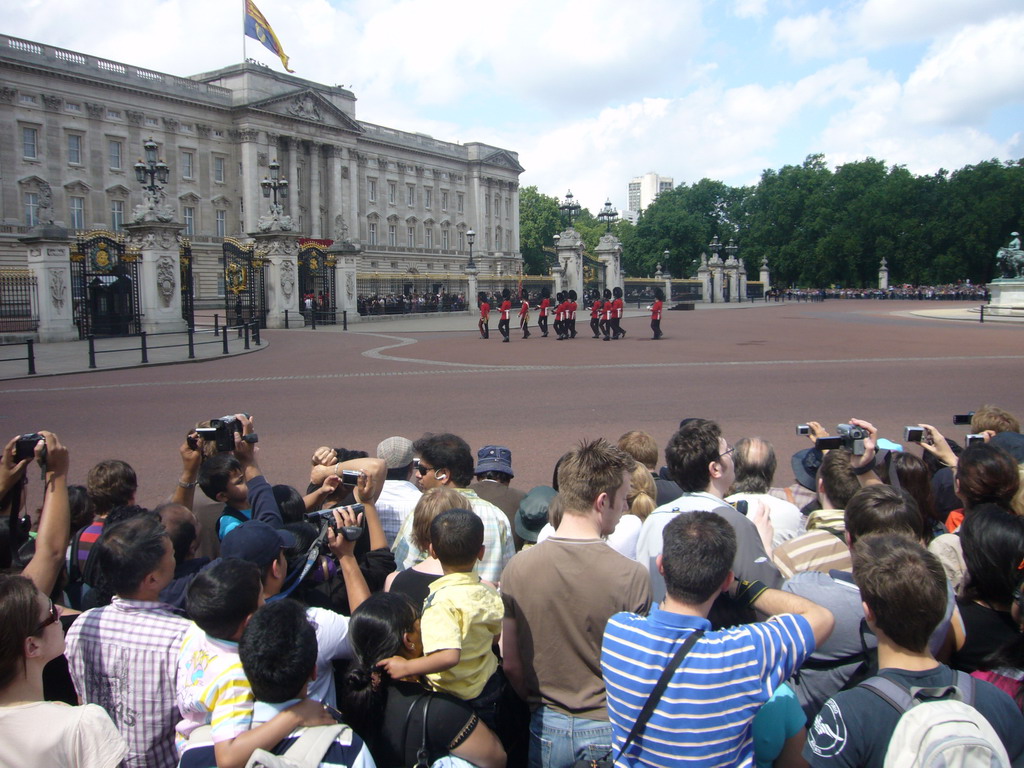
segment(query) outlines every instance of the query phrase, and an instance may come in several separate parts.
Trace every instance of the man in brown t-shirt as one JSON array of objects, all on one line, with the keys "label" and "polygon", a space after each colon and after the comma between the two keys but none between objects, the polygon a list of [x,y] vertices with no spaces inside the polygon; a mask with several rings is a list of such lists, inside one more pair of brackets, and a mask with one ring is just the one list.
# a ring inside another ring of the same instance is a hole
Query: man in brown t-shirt
[{"label": "man in brown t-shirt", "polygon": [[600,666],[602,633],[609,617],[622,610],[646,614],[651,604],[650,581],[644,567],[614,551],[601,537],[613,532],[626,507],[634,459],[602,439],[580,445],[559,465],[558,478],[562,519],[552,537],[512,558],[502,573],[501,588],[505,611],[502,639],[504,671],[512,687],[531,707],[529,762],[531,768],[559,768],[571,766],[575,760],[601,759],[611,748],[611,733]]}]

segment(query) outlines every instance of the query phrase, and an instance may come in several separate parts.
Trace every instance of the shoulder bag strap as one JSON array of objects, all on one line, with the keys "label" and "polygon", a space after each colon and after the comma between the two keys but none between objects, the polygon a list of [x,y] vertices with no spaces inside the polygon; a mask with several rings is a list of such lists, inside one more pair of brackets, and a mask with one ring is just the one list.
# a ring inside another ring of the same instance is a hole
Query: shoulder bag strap
[{"label": "shoulder bag strap", "polygon": [[412,714],[417,704],[423,699],[426,694],[422,694],[416,697],[410,705],[406,715],[403,732],[402,749],[403,761],[408,749],[408,733]]},{"label": "shoulder bag strap", "polygon": [[341,724],[333,725],[316,726],[307,728],[282,755],[293,761],[304,768],[317,768],[324,756],[338,737],[348,727]]},{"label": "shoulder bag strap", "polygon": [[415,768],[426,768],[430,765],[427,746],[428,718],[429,708],[432,696],[429,694],[425,696],[425,701],[423,711],[423,721],[421,747],[417,752]]},{"label": "shoulder bag strap", "polygon": [[684,658],[704,633],[704,630],[696,630],[688,636],[676,652],[662,673],[635,722],[620,751],[619,755],[625,754],[626,750],[643,729],[668,685],[670,679]]}]

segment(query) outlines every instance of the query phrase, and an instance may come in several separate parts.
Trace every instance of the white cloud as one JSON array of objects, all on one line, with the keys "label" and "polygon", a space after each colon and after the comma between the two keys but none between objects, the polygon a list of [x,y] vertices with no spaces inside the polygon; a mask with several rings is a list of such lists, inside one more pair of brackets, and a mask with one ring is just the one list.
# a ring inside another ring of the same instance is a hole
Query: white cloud
[{"label": "white cloud", "polygon": [[735,0],[735,3],[733,12],[736,17],[741,18],[763,18],[767,13],[767,0]]},{"label": "white cloud", "polygon": [[1024,13],[965,28],[952,38],[934,45],[906,82],[904,109],[907,120],[924,123],[942,123],[979,124],[984,122],[992,111],[1007,102],[1019,103],[1024,97]]},{"label": "white cloud", "polygon": [[849,26],[861,45],[876,47],[931,39],[938,36],[955,32],[966,24],[980,23],[1003,14],[1020,10],[1020,0],[867,0],[849,14]]},{"label": "white cloud", "polygon": [[797,17],[788,17],[778,20],[773,31],[773,46],[786,52],[795,60],[802,61],[814,58],[827,58],[835,55],[838,50],[837,38],[839,30],[830,10],[826,9],[816,14]]}]

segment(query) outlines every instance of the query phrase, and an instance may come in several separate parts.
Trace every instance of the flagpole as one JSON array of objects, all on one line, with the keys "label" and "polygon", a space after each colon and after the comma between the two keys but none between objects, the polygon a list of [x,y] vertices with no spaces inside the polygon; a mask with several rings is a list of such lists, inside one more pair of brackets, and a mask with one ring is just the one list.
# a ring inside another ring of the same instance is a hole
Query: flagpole
[{"label": "flagpole", "polygon": [[247,59],[246,44],[246,38],[245,27],[247,20],[247,11],[246,0],[241,0],[242,5],[243,9],[243,36],[242,34],[243,42],[243,65]]}]

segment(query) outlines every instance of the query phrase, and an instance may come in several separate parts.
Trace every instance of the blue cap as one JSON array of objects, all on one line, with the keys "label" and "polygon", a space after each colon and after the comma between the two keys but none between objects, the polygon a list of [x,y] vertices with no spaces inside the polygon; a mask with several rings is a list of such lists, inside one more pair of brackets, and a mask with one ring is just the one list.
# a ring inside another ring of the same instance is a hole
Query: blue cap
[{"label": "blue cap", "polygon": [[295,546],[296,541],[292,533],[281,529],[276,529],[263,521],[248,521],[232,529],[221,542],[220,554],[222,558],[238,558],[255,564],[262,569],[275,561],[283,548]]}]

